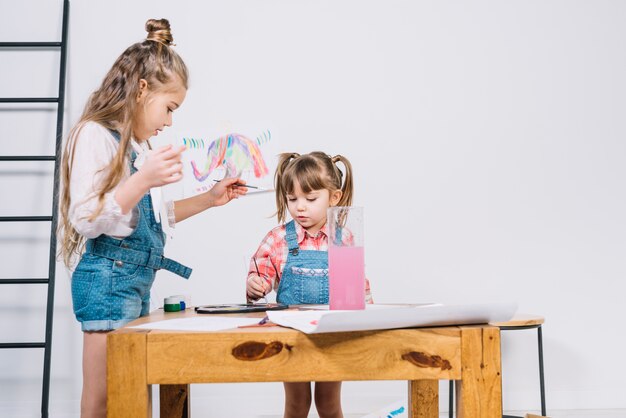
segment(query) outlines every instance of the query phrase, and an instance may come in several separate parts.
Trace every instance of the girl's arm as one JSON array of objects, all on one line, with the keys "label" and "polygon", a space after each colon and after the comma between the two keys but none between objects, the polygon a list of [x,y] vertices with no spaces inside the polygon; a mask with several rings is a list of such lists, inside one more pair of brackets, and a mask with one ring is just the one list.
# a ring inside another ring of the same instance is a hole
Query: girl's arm
[{"label": "girl's arm", "polygon": [[276,283],[280,273],[277,269],[280,262],[276,258],[276,249],[274,244],[276,240],[272,230],[270,231],[263,240],[250,261],[249,269],[246,281],[246,295],[248,301],[256,300],[270,292]]},{"label": "girl's arm", "polygon": [[124,214],[115,198],[115,193],[119,185],[104,196],[103,206],[98,216],[94,218],[93,214],[98,210],[99,204],[97,196],[107,174],[107,169],[118,150],[118,144],[109,131],[101,125],[94,122],[87,122],[79,129],[78,133],[69,139],[75,143],[67,145],[74,148],[70,162],[71,166],[71,175],[67,186],[70,192],[69,220],[75,230],[86,238],[94,238],[103,234],[121,237],[129,235],[132,231],[130,224],[132,217],[132,212]]},{"label": "girl's arm", "polygon": [[214,185],[209,191],[192,197],[174,202],[174,206],[175,222],[177,223],[203,211],[210,208],[223,205],[238,197],[246,194],[248,188],[240,186],[235,186],[235,184],[244,184],[246,183],[238,178],[228,178],[222,180]]}]

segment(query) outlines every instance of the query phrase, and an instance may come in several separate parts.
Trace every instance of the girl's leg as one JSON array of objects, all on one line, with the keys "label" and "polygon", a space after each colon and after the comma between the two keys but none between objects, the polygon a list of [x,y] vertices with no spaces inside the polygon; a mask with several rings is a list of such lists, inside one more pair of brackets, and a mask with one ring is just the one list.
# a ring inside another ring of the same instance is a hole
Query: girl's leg
[{"label": "girl's leg", "polygon": [[320,418],[343,418],[341,403],[341,382],[315,382],[315,404]]},{"label": "girl's leg", "polygon": [[106,344],[107,332],[84,332],[83,351],[83,386],[81,404],[81,418],[106,418]]},{"label": "girl's leg", "polygon": [[285,394],[285,407],[284,418],[307,418],[311,403],[311,389],[310,382],[284,382]]}]

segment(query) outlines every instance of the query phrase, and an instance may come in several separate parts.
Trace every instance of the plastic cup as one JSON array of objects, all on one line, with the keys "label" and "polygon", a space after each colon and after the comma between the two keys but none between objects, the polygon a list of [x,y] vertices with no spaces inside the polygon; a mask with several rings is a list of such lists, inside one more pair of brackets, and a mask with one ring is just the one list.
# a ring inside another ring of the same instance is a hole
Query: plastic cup
[{"label": "plastic cup", "polygon": [[327,213],[329,240],[328,254],[329,258],[329,309],[334,310],[360,310],[365,309],[365,275],[364,252],[363,207],[330,207]]}]

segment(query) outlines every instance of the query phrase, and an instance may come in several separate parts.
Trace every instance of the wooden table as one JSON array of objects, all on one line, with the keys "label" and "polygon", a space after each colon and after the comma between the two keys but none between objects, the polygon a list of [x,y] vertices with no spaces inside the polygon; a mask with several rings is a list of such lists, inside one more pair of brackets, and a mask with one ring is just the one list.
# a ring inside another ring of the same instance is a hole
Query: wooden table
[{"label": "wooden table", "polygon": [[[124,327],[109,334],[107,341],[108,418],[151,417],[150,384],[160,384],[161,418],[189,418],[189,383],[310,381],[408,380],[409,418],[438,418],[438,380],[457,380],[457,418],[502,418],[500,336],[498,327],[481,325],[333,333],[308,335],[295,330],[279,327],[242,328],[215,332],[156,331]],[[197,315],[191,310],[177,313],[155,312],[128,325]]]}]

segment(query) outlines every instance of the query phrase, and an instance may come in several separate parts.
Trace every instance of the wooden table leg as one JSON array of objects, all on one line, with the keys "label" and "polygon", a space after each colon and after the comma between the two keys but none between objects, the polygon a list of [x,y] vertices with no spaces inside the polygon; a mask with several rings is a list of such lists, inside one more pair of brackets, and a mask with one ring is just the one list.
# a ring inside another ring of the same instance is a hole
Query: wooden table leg
[{"label": "wooden table leg", "polygon": [[190,418],[190,385],[162,385],[160,387],[160,418]]},{"label": "wooden table leg", "polygon": [[408,418],[439,418],[439,387],[438,380],[417,380],[415,381],[409,381],[408,392]]},{"label": "wooden table leg", "polygon": [[134,417],[138,418],[151,417],[151,392],[147,380],[146,347],[147,334],[136,332],[114,332],[107,335],[107,418],[123,418]]},{"label": "wooden table leg", "polygon": [[462,363],[462,380],[457,381],[457,418],[502,418],[502,390],[500,344],[500,332],[497,327],[485,328],[461,327]]}]

